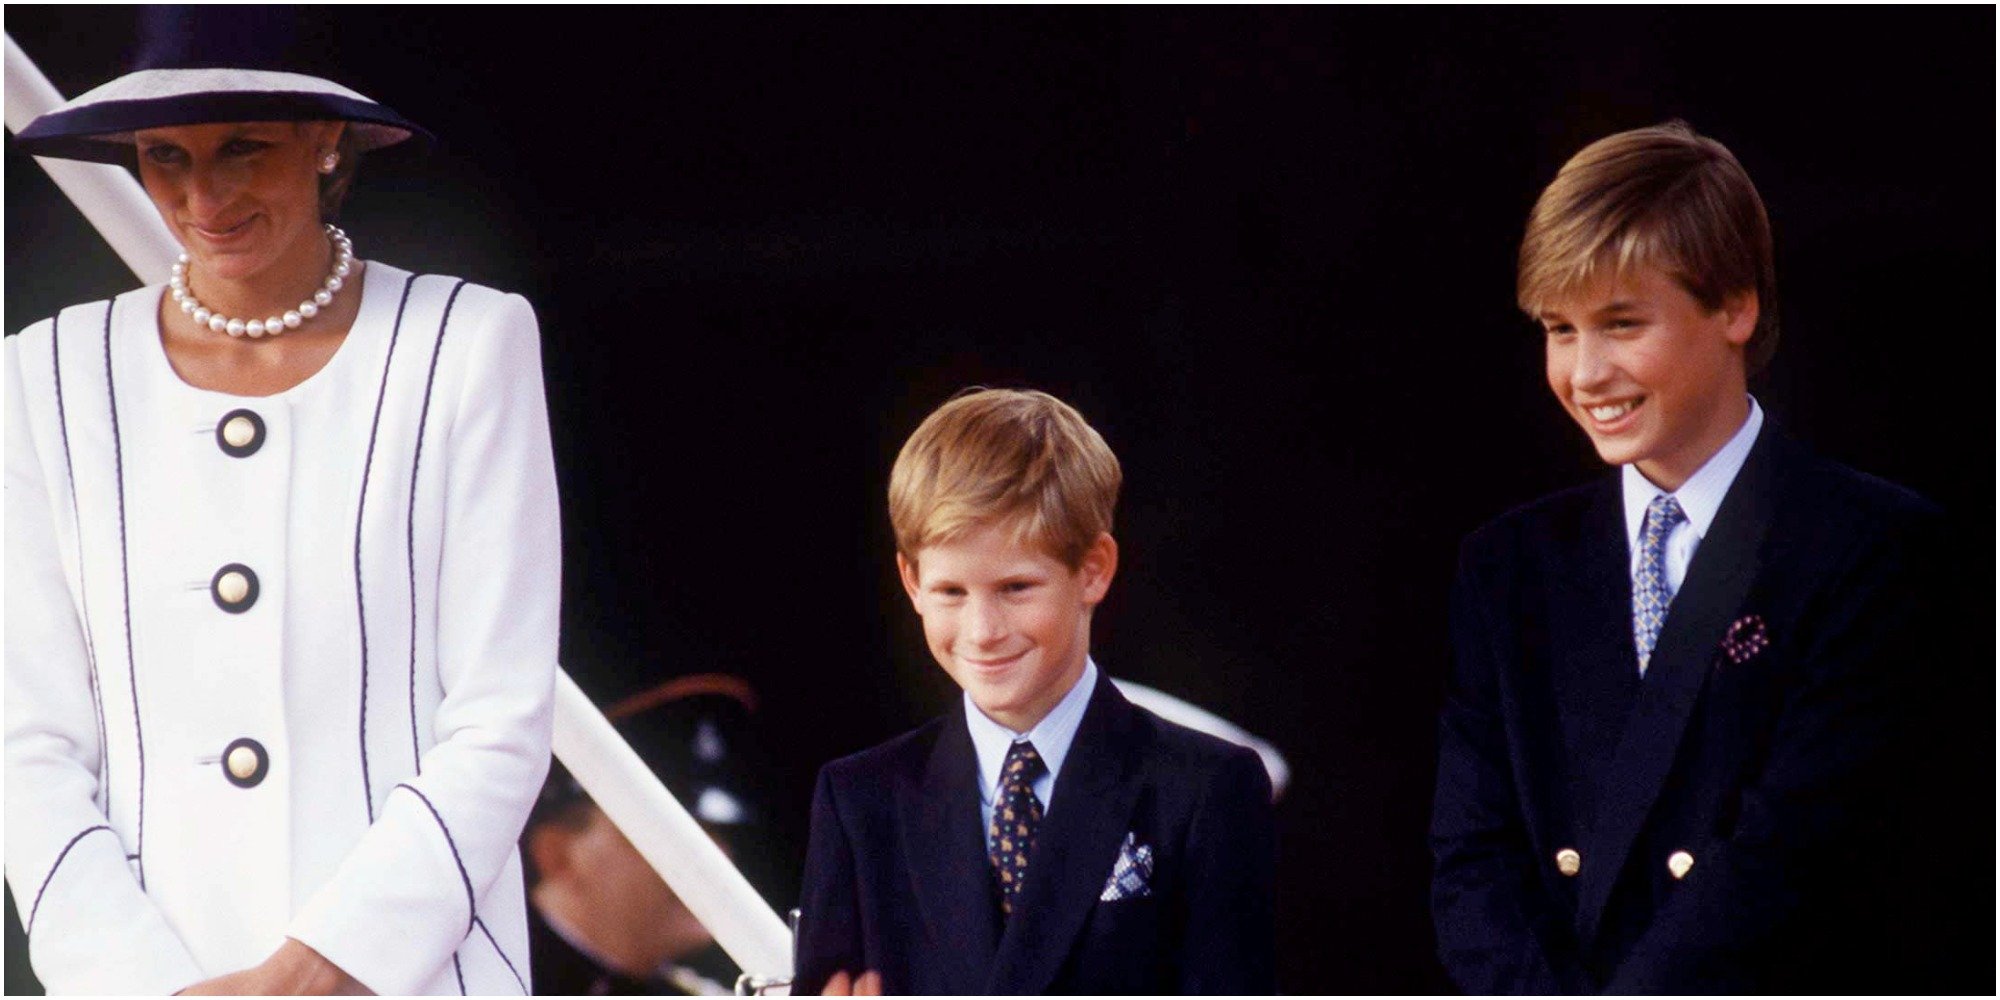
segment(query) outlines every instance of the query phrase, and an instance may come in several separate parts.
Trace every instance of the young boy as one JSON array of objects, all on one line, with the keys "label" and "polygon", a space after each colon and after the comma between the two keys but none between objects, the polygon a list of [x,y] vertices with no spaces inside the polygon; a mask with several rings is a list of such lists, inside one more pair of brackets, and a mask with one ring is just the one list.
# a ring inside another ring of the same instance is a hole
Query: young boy
[{"label": "young boy", "polygon": [[1103,439],[1069,405],[1040,392],[987,390],[956,397],[931,415],[904,446],[890,475],[889,504],[901,576],[937,662],[964,690],[963,704],[915,732],[823,768],[815,796],[800,923],[795,991],[940,994],[1269,993],[1274,991],[1273,844],[1269,781],[1255,753],[1175,725],[1129,704],[1089,658],[1090,618],[1116,573],[1118,550],[1110,532],[1122,471]]},{"label": "young boy", "polygon": [[1912,958],[1924,919],[1907,893],[1925,878],[1895,862],[1924,839],[1904,821],[1920,778],[1909,769],[1915,696],[1944,665],[1928,649],[1938,521],[1929,504],[1902,489],[1811,456],[1776,432],[1745,384],[1771,356],[1777,335],[1770,231],[1761,199],[1727,149],[1677,122],[1614,135],[1588,146],[1565,165],[1534,207],[1520,251],[1518,304],[1545,329],[1548,386],[1615,472],[1508,514],[1466,540],[1453,597],[1454,674],[1443,716],[1433,829],[1433,903],[1442,960],[1467,992],[1900,992],[1934,972]]}]

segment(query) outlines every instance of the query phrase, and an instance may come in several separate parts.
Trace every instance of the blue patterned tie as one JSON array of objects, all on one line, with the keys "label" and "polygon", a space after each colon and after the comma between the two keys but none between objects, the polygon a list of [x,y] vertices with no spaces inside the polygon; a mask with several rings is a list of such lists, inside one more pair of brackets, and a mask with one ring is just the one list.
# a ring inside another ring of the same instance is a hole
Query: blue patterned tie
[{"label": "blue patterned tie", "polygon": [[1675,526],[1686,520],[1685,513],[1672,495],[1660,494],[1649,503],[1641,532],[1638,566],[1633,580],[1633,631],[1640,673],[1644,675],[1674,593],[1666,575],[1665,542]]},{"label": "blue patterned tie", "polygon": [[1032,784],[1046,766],[1030,741],[1012,743],[1003,765],[1000,791],[989,832],[989,857],[998,878],[1003,913],[1010,915],[1024,883],[1042,813],[1042,805],[1033,791]]}]

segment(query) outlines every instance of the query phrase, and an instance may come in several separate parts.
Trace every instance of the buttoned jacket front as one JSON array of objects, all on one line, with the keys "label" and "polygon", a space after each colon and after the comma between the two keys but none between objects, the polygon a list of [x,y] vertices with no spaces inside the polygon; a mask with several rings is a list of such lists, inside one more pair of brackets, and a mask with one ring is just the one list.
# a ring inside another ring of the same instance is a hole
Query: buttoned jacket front
[{"label": "buttoned jacket front", "polygon": [[1937,890],[1889,860],[1912,845],[1955,843],[1940,817],[1969,828],[1970,798],[1940,795],[1927,754],[1953,737],[1934,722],[1967,667],[1944,654],[1942,518],[1936,508],[1905,490],[1814,456],[1766,423],[1673,598],[1643,678],[1633,641],[1631,564],[1618,475],[1542,500],[1484,527],[1465,542],[1453,598],[1454,673],[1444,709],[1431,843],[1436,861],[1432,898],[1442,960],[1466,993],[1794,993],[1963,991],[1962,967],[1982,960],[1925,929]]},{"label": "buttoned jacket front", "polygon": [[[1255,752],[1167,721],[1127,701],[1107,675],[1099,674],[1026,863],[1027,876],[1010,915],[1002,915],[980,807],[980,766],[962,707],[910,733],[822,768],[815,794],[801,899],[795,991],[816,994],[835,972],[877,971],[888,994],[1271,994],[1275,988],[1274,907],[1275,842],[1269,778]],[[1136,844],[1145,846],[1144,870],[1131,886],[1116,881]]]},{"label": "buttoned jacket front", "polygon": [[272,397],[237,397],[190,387],[172,369],[158,335],[159,286],[69,309],[7,341],[6,869],[27,926],[34,969],[52,991],[167,992],[262,961],[288,936],[301,940],[379,993],[527,992],[526,936],[516,838],[548,765],[559,584],[557,505],[534,315],[524,300],[450,278],[369,264],[354,327],[324,369]]}]

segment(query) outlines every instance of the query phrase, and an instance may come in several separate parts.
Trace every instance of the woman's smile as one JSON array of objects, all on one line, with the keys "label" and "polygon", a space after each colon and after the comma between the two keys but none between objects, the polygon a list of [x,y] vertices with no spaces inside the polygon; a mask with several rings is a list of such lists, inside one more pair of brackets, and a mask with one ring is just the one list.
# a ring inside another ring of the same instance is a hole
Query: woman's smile
[{"label": "woman's smile", "polygon": [[240,249],[250,243],[254,233],[253,223],[260,217],[255,214],[251,214],[236,221],[224,223],[220,222],[204,224],[190,223],[182,227],[185,232],[190,234],[212,252],[226,252]]}]

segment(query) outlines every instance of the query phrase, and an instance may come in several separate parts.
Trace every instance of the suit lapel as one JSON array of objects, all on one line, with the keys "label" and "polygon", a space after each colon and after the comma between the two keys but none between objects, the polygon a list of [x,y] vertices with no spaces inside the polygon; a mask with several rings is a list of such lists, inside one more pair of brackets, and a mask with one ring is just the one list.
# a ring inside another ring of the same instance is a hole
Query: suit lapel
[{"label": "suit lapel", "polygon": [[1028,868],[1028,878],[1014,916],[1009,920],[985,992],[991,994],[1034,994],[1047,992],[1112,871],[1143,783],[1138,764],[1145,758],[1140,717],[1102,673],[1063,766]]},{"label": "suit lapel", "polygon": [[1680,740],[1709,673],[1709,663],[1733,616],[1737,613],[1760,567],[1759,551],[1771,520],[1774,432],[1768,422],[1725,498],[1668,611],[1636,703],[1612,761],[1596,823],[1590,831],[1577,913],[1578,930],[1583,940],[1591,940],[1621,870],[1673,764]]},{"label": "suit lapel", "polygon": [[998,907],[981,827],[977,761],[962,710],[946,719],[919,788],[899,797],[905,856],[911,859],[910,874],[924,922],[947,954],[936,958],[942,963],[961,962],[960,975],[950,978],[961,985],[957,992],[975,992],[989,977],[1000,932]]}]

